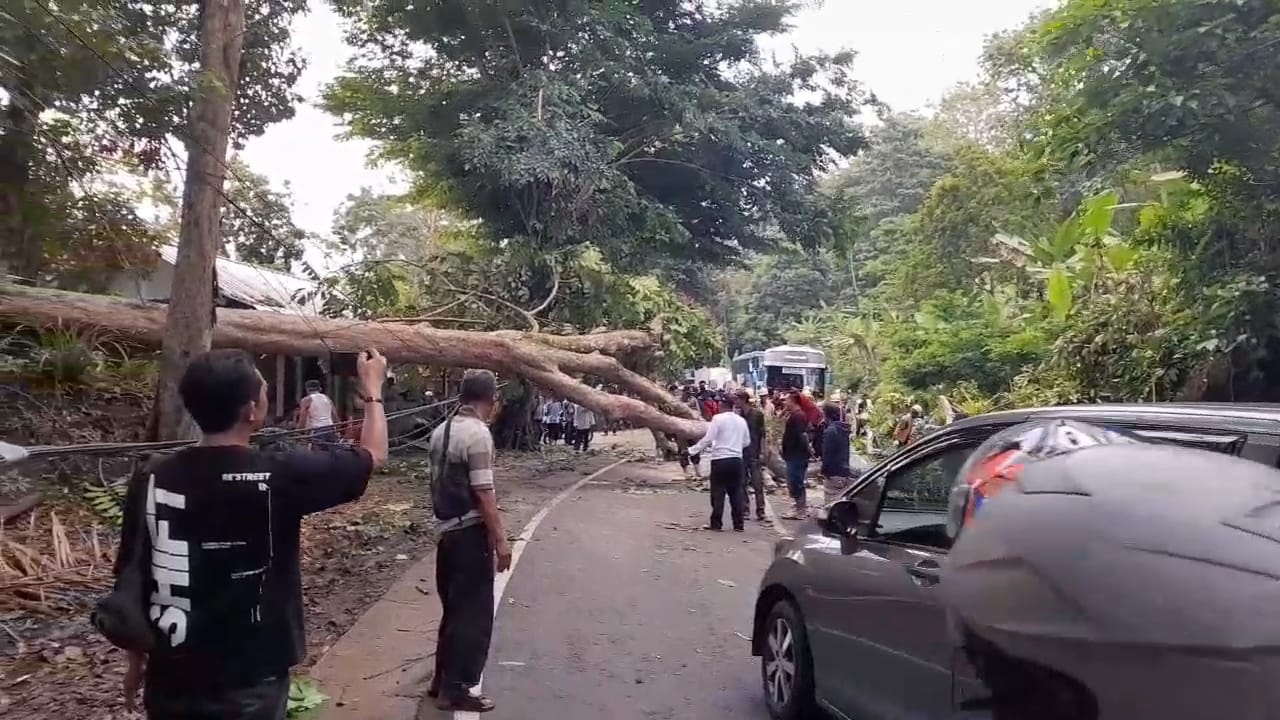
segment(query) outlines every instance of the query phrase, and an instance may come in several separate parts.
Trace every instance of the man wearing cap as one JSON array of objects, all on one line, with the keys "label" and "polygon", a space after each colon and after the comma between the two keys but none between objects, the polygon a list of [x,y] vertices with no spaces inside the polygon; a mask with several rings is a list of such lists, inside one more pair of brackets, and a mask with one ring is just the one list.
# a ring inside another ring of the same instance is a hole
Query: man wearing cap
[{"label": "man wearing cap", "polygon": [[923,421],[923,407],[915,403],[899,420],[894,428],[893,439],[899,448],[910,444],[920,437]]}]

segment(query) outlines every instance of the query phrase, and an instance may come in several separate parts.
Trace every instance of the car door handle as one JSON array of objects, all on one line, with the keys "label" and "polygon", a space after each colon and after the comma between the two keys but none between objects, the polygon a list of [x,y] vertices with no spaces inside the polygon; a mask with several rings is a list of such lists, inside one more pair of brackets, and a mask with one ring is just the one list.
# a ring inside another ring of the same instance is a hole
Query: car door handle
[{"label": "car door handle", "polygon": [[927,586],[936,585],[941,579],[941,570],[939,564],[932,560],[923,560],[913,564],[903,566],[909,576],[910,575],[918,585]]}]

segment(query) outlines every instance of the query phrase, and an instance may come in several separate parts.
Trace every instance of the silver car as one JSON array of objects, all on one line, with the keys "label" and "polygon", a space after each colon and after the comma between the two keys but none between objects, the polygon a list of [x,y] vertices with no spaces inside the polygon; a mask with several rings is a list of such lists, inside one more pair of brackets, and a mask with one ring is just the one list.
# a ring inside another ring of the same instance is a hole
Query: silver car
[{"label": "silver car", "polygon": [[1029,419],[1067,418],[1131,431],[1157,442],[1170,442],[1242,456],[1275,467],[1280,456],[1280,406],[1257,404],[1154,404],[1076,406],[1002,412],[965,419],[927,436],[869,470],[839,498],[793,536],[779,541],[760,587],[754,615],[753,654],[760,657],[763,688],[770,715],[778,720],[798,720],[822,709],[838,718],[862,720],[944,718],[956,712],[962,700],[985,696],[984,689],[951,640],[945,610],[936,597],[951,540],[946,531],[948,493],[955,475],[972,450],[997,431]]}]

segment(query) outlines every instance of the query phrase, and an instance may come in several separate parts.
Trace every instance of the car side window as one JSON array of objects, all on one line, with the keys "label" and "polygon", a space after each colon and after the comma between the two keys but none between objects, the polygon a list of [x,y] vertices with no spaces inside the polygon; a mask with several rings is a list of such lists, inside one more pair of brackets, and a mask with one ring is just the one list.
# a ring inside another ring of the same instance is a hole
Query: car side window
[{"label": "car side window", "polygon": [[886,479],[881,507],[873,537],[883,540],[947,549],[951,546],[946,532],[947,513],[950,490],[957,474],[971,452],[980,444],[974,441],[949,446],[933,454],[927,455],[889,473]]},{"label": "car side window", "polygon": [[1173,444],[1237,456],[1245,443],[1245,438],[1240,434],[1228,434],[1175,430],[1164,428],[1152,428],[1138,426],[1129,428],[1141,437],[1149,441],[1160,443]]}]

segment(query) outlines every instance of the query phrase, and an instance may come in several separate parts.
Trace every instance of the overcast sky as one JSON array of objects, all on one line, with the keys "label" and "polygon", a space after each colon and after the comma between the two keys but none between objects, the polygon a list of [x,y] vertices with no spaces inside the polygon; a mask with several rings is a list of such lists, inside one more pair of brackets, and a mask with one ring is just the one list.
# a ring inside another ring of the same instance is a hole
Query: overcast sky
[{"label": "overcast sky", "polygon": [[[767,40],[765,47],[783,55],[793,45],[803,51],[851,49],[857,51],[856,72],[865,85],[896,110],[925,110],[957,82],[976,77],[983,40],[988,34],[1019,25],[1033,12],[1051,4],[1048,0],[827,0],[822,6],[798,15],[789,36]],[[306,101],[292,120],[273,126],[262,136],[250,141],[242,156],[254,170],[268,176],[276,184],[291,183],[296,202],[295,219],[304,229],[328,234],[334,211],[347,195],[365,185],[389,190],[401,185],[390,169],[367,167],[368,143],[337,139],[342,127],[314,105],[322,87],[337,75],[350,51],[342,39],[340,22],[324,3],[317,2],[315,11],[297,21],[293,40],[308,55],[309,65],[298,86]]]}]

